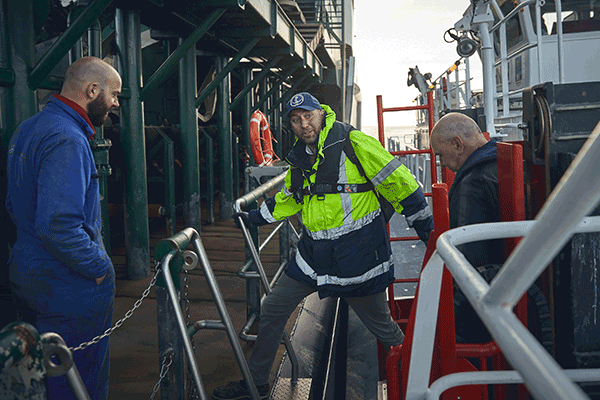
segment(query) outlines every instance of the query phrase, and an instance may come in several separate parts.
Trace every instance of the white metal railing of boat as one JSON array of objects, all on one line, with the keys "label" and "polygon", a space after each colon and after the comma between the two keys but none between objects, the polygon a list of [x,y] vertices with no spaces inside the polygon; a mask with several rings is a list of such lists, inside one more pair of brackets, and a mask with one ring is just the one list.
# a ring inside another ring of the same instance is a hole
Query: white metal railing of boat
[{"label": "white metal railing of boat", "polygon": [[[453,229],[440,235],[436,244],[436,250],[422,272],[416,310],[414,333],[407,388],[407,399],[436,398],[442,387],[450,387],[473,383],[504,383],[516,379],[525,383],[532,394],[538,399],[588,399],[586,395],[573,381],[600,381],[600,369],[583,369],[564,371],[512,312],[513,307],[567,242],[574,233],[600,232],[600,217],[586,217],[600,201],[600,159],[596,156],[600,151],[600,122],[594,130],[552,193],[535,220],[471,225]],[[435,382],[428,389],[435,331],[432,327],[436,324],[444,263],[511,365],[518,371],[519,377],[500,371],[465,373],[449,375]],[[522,236],[521,241],[489,285],[466,259],[456,246],[469,242]]]},{"label": "white metal railing of boat", "polygon": [[[510,12],[505,17],[500,8],[495,0],[491,2],[495,11],[502,18],[496,24],[489,29],[489,33],[493,34],[496,30],[500,29],[500,61],[494,62],[494,66],[501,64],[502,84],[502,89],[501,93],[497,93],[493,98],[501,98],[503,103],[503,116],[509,116],[510,106],[510,98],[523,92],[521,90],[509,92],[508,85],[508,68],[507,63],[509,57],[513,57],[537,46],[538,67],[537,72],[537,83],[541,83],[543,78],[542,73],[542,34],[541,7],[543,4],[543,0],[528,0],[522,1]],[[508,54],[506,38],[506,23],[512,18],[521,10],[535,3],[536,13],[536,34],[537,38],[536,43],[531,43],[522,47],[519,49]],[[564,83],[563,31],[562,26],[562,4],[561,0],[555,0],[557,19],[557,40],[559,83]],[[495,92],[495,74],[487,77],[485,85]],[[482,24],[480,28],[488,25]],[[495,102],[494,104],[494,114],[495,112]]]}]

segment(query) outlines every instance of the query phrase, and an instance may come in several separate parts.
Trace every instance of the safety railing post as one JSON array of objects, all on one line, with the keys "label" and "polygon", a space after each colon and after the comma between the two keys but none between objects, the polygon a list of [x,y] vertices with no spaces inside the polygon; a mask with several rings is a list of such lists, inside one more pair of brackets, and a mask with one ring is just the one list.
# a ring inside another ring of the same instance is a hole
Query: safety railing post
[{"label": "safety railing post", "polygon": [[[160,362],[170,349],[177,350],[172,352],[171,359],[170,373],[163,378],[160,385],[161,397],[162,400],[168,400],[172,398],[179,398],[184,399],[186,395],[185,390],[185,355],[178,349],[183,349],[183,339],[177,330],[177,321],[173,303],[168,301],[169,297],[167,288],[157,285],[155,289],[156,296],[159,365],[160,369]],[[177,295],[179,299],[179,293],[177,290]]]},{"label": "safety railing post", "polygon": [[175,319],[177,329],[182,338],[183,348],[188,360],[189,367],[189,371],[196,386],[201,400],[207,399],[199,371],[195,355],[188,335],[187,328],[179,303],[180,299],[179,294],[175,287],[169,264],[174,257],[172,253],[168,253],[162,260],[161,265],[161,275],[165,282],[165,286]]},{"label": "safety railing post", "polygon": [[[239,222],[247,247],[251,254],[251,260],[247,261],[237,274],[245,279],[254,278],[259,278],[263,286],[265,293],[265,297],[270,293],[273,286],[279,278],[287,265],[288,261],[283,255],[280,256],[283,260],[273,279],[273,282],[269,282],[260,259],[260,251],[271,239],[277,230],[288,229],[290,233],[293,229],[289,221],[282,221],[276,229],[264,242],[260,249],[257,248],[249,230],[245,225],[240,217]],[[272,179],[238,199],[234,203],[234,211],[238,212],[243,210],[249,205],[283,183],[286,173],[283,173]],[[291,365],[291,379],[294,383],[298,381],[299,371],[299,367],[298,360],[293,348],[288,334],[284,330],[283,337],[283,343],[286,348]],[[248,335],[248,331],[250,327],[255,321],[259,314],[256,313],[250,316],[240,335],[243,340],[255,340],[255,336]],[[248,272],[252,265],[255,267],[257,272]],[[280,241],[286,234],[280,237]]]},{"label": "safety railing post", "polygon": [[[248,386],[253,400],[260,400],[260,397],[250,372],[249,367],[235,331],[230,317],[226,308],[225,302],[219,289],[216,278],[212,269],[207,255],[199,235],[195,232],[192,243],[198,257],[200,266],[201,266],[210,289],[218,311],[221,318],[221,323],[226,332],[245,381],[248,382]],[[197,326],[203,322],[200,322],[193,325]]]}]

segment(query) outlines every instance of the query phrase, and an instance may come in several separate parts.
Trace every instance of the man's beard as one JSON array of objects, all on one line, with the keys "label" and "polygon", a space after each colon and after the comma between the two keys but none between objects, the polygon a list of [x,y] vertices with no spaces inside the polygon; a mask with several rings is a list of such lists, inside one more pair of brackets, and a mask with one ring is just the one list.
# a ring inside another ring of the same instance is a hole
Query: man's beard
[{"label": "man's beard", "polygon": [[104,94],[102,93],[88,104],[88,116],[93,126],[102,126],[108,115],[108,112],[111,110],[112,106],[107,104]]}]

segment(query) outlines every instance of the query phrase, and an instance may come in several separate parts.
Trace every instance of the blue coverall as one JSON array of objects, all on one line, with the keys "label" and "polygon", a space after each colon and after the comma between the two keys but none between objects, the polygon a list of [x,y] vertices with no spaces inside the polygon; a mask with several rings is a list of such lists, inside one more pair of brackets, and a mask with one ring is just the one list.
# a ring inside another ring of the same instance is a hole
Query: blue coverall
[{"label": "blue coverall", "polygon": [[[17,240],[12,250],[9,267],[11,286],[20,318],[34,325],[41,332],[55,332],[61,335],[69,347],[74,347],[103,333],[111,325],[115,290],[114,268],[104,247],[101,235],[101,219],[98,177],[88,137],[94,134],[93,127],[86,120],[84,110],[73,103],[75,108],[54,96],[41,112],[22,123],[12,138],[8,154],[8,192],[6,206],[17,227]],[[104,338],[99,343],[73,353],[75,364],[92,399],[105,400],[108,395],[109,355],[109,338]],[[50,399],[69,399],[73,397],[64,377],[48,378]],[[99,286],[94,279],[106,275]]]}]

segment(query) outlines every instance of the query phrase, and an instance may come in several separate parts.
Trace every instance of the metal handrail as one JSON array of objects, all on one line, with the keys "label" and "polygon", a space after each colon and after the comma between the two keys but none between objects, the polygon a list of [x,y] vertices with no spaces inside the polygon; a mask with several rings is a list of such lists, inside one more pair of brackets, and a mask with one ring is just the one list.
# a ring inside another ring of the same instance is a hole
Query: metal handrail
[{"label": "metal handrail", "polygon": [[[198,232],[192,228],[186,228],[171,237],[160,242],[155,250],[155,255],[162,256],[160,263],[160,272],[164,281],[175,315],[178,329],[183,341],[184,350],[188,359],[190,373],[198,391],[200,399],[207,399],[204,389],[190,338],[200,329],[213,329],[226,331],[236,358],[253,400],[260,400],[260,396],[252,378],[246,359],[238,339],[212,268]],[[201,266],[221,319],[220,321],[197,321],[189,327],[186,326],[177,291],[175,287],[173,276],[180,272],[180,267],[192,270],[197,262]],[[191,257],[192,253],[184,250],[192,243],[197,258]],[[174,264],[171,269],[172,260]]]},{"label": "metal handrail", "polygon": [[[238,272],[238,276],[245,278],[259,278],[261,282],[265,292],[260,301],[261,305],[267,295],[271,293],[273,287],[287,266],[288,261],[284,260],[279,267],[270,283],[260,259],[260,252],[264,247],[274,236],[275,232],[271,233],[263,245],[258,250],[251,235],[242,218],[237,217],[247,247],[250,251],[253,265],[256,267],[256,271],[247,272],[252,263],[247,262],[242,266]],[[233,207],[235,212],[240,212],[251,203],[264,196],[283,183],[287,172],[285,172],[268,181],[235,201]],[[298,381],[299,371],[299,363],[288,334],[285,330],[283,333],[283,342],[289,357],[291,365],[291,379],[294,383]],[[254,310],[248,319],[240,334],[240,339],[248,341],[256,340],[256,335],[247,334],[258,317],[257,310]],[[299,236],[287,218],[276,227],[275,231],[281,230],[284,226],[291,227],[298,238]]]},{"label": "metal handrail", "polygon": [[[439,236],[436,250],[422,272],[420,292],[417,302],[413,345],[411,350],[419,351],[419,357],[411,357],[407,389],[407,399],[419,398],[427,392],[433,348],[434,334],[428,327],[437,319],[443,267],[444,263],[467,298],[512,366],[519,371],[531,393],[539,399],[587,399],[585,393],[570,380],[558,364],[512,312],[513,307],[574,233],[600,231],[600,217],[585,217],[599,202],[600,178],[597,174],[600,163],[596,156],[600,150],[600,122],[594,130],[534,221],[509,222],[471,225],[453,229]],[[525,236],[489,285],[458,250],[456,246],[469,242]],[[600,382],[600,369],[591,375]],[[544,235],[532,234],[544,231]]]}]

